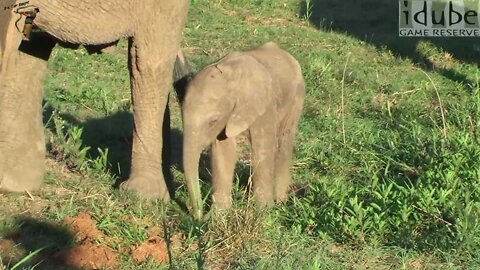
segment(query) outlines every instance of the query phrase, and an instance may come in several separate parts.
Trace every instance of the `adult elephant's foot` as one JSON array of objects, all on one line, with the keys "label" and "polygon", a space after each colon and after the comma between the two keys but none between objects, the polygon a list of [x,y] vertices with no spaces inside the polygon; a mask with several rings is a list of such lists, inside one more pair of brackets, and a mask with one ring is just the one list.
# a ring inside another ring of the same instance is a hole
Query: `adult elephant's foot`
[{"label": "adult elephant's foot", "polygon": [[170,201],[170,195],[164,180],[158,177],[154,177],[142,175],[137,176],[133,176],[128,180],[120,184],[120,190],[125,191],[132,191],[136,192],[141,196],[145,198],[152,199],[159,199],[166,203]]},{"label": "adult elephant's foot", "polygon": [[0,191],[5,192],[19,192],[32,191],[38,189],[41,185],[43,180],[45,169],[45,163],[44,159],[45,155],[45,148],[42,140],[35,145],[21,146],[20,149],[14,149],[4,148],[0,149]]}]

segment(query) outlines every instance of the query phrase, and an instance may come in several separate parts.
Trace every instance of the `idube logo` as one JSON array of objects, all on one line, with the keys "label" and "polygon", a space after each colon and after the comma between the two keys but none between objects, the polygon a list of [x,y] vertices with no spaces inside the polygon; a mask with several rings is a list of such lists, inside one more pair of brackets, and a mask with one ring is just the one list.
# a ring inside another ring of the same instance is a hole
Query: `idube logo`
[{"label": "idube logo", "polygon": [[404,37],[480,37],[479,19],[479,0],[435,0],[424,1],[422,0],[399,0],[399,36]]}]

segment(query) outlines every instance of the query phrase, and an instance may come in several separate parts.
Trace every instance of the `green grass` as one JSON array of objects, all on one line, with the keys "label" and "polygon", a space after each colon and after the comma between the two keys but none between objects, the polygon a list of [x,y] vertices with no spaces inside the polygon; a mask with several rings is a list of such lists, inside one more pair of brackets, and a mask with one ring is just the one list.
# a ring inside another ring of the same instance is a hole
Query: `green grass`
[{"label": "green grass", "polygon": [[[125,41],[121,42],[117,53],[112,55],[87,55],[85,50],[55,49],[50,64],[50,73],[46,81],[45,118],[50,157],[45,187],[31,196],[24,194],[1,195],[0,234],[6,238],[16,230],[30,237],[19,238],[16,256],[2,255],[2,264],[11,268],[23,258],[38,257],[46,252],[70,249],[76,240],[57,223],[80,212],[89,212],[98,223],[97,227],[111,239],[105,244],[121,253],[121,269],[194,269],[198,268],[225,269],[478,269],[480,265],[480,151],[478,130],[480,123],[480,91],[477,47],[470,40],[416,39],[398,39],[396,31],[396,10],[391,4],[378,1],[269,1],[247,0],[214,1],[198,0],[191,7],[189,21],[184,33],[183,47],[191,63],[197,70],[231,51],[251,48],[268,41],[275,41],[290,52],[300,61],[307,84],[307,97],[298,135],[293,172],[295,181],[305,189],[286,203],[268,211],[258,210],[238,186],[235,191],[236,205],[234,209],[203,224],[197,224],[174,203],[164,207],[157,203],[140,200],[133,195],[120,193],[112,187],[118,178],[127,176],[132,123]],[[137,266],[129,255],[129,248],[147,239],[147,228],[162,224],[169,234],[183,233],[184,248],[172,250],[170,265],[150,262]],[[179,146],[181,122],[178,106],[173,102],[173,144]],[[239,179],[248,178],[247,160],[240,160]],[[180,200],[186,201],[186,188],[180,185],[178,192]],[[175,157],[175,176],[182,182],[183,177]],[[45,263],[34,269],[62,269]],[[32,267],[38,261],[30,260],[21,267]],[[204,185],[204,194],[208,193],[208,185]]]}]

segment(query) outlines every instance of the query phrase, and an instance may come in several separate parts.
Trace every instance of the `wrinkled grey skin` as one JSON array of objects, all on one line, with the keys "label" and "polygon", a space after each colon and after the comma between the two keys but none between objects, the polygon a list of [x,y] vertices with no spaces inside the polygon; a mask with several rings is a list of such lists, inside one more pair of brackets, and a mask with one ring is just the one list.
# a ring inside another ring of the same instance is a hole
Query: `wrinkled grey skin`
[{"label": "wrinkled grey skin", "polygon": [[161,199],[166,202],[170,197],[162,171],[163,121],[166,110],[169,90],[172,84],[172,73],[187,16],[190,0],[30,0],[30,4],[38,7],[40,11],[33,22],[48,34],[35,36],[28,42],[22,42],[22,35],[15,26],[16,21],[19,30],[23,29],[24,19],[18,20],[18,15],[2,9],[16,2],[11,0],[2,0],[0,8],[0,191],[19,192],[35,190],[41,185],[44,174],[45,145],[42,122],[42,111],[43,85],[48,59],[52,49],[57,42],[96,46],[113,43],[122,38],[129,38],[129,64],[134,112],[134,125],[132,151],[132,161],[130,178],[121,185],[122,189],[138,191],[144,197]]},{"label": "wrinkled grey skin", "polygon": [[212,145],[211,161],[212,165],[213,202],[215,208],[222,209],[230,207],[232,203],[232,186],[236,157],[236,136],[243,132],[247,132],[252,148],[253,193],[256,200],[260,205],[268,205],[286,200],[291,182],[290,168],[296,132],[303,105],[305,93],[305,86],[299,63],[288,53],[273,43],[268,43],[250,51],[231,53],[216,63],[208,66],[195,76],[188,88],[183,108],[184,140],[183,161],[187,185],[193,206],[193,211],[196,218],[201,218],[203,209],[198,176],[198,166],[201,153],[207,146]]}]

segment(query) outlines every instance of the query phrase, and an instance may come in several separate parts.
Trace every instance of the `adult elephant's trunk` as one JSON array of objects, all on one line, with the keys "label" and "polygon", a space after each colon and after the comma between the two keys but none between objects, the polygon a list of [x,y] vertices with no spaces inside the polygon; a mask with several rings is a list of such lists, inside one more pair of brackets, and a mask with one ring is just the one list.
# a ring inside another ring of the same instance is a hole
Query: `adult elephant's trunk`
[{"label": "adult elephant's trunk", "polygon": [[192,142],[192,138],[188,139],[184,139],[183,150],[183,163],[187,186],[189,192],[190,198],[192,204],[194,217],[198,219],[202,218],[203,210],[203,202],[202,198],[201,193],[198,170],[200,156],[202,150],[198,143]]}]

